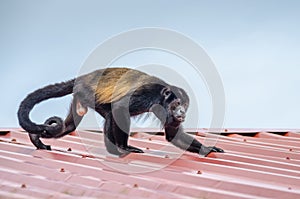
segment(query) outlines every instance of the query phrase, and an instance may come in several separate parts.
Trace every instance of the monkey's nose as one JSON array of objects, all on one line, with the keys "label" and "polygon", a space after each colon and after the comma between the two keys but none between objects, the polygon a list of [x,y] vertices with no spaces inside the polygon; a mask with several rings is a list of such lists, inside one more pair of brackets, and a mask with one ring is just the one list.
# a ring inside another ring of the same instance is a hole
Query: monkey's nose
[{"label": "monkey's nose", "polygon": [[173,117],[174,116],[176,119],[178,121],[183,122],[185,119],[186,114],[185,116],[185,111],[184,107],[180,106],[179,106],[175,109]]},{"label": "monkey's nose", "polygon": [[185,116],[185,109],[182,107],[180,106],[176,108],[177,110],[176,111],[176,115],[181,116]]}]

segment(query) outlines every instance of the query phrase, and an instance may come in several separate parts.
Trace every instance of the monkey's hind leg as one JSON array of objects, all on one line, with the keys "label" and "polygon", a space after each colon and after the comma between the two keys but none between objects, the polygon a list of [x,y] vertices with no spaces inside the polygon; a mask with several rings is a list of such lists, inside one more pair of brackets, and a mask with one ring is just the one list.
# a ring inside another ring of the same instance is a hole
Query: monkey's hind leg
[{"label": "monkey's hind leg", "polygon": [[130,116],[126,114],[126,111],[120,109],[115,111],[113,115],[112,112],[108,113],[105,118],[106,119],[104,128],[105,140],[106,147],[108,151],[109,152],[116,155],[120,155],[127,154],[132,152],[137,153],[144,153],[141,149],[128,145],[129,132],[130,124]]},{"label": "monkey's hind leg", "polygon": [[64,122],[64,131],[60,133],[55,135],[54,138],[59,138],[64,136],[67,135],[75,130],[81,121],[83,117],[87,112],[87,106],[84,106],[76,96],[74,96],[73,101],[71,105],[69,113]]},{"label": "monkey's hind leg", "polygon": [[51,134],[46,131],[44,132],[46,133],[38,134],[29,134],[30,139],[33,144],[38,148],[36,149],[42,149],[51,150],[51,146],[50,145],[46,145],[39,139],[42,138],[59,138],[64,136],[74,131],[81,121],[83,117],[83,116],[87,111],[87,107],[83,106],[77,98],[75,96],[71,105],[69,113],[64,122],[62,122],[60,118],[54,117],[49,118],[45,123],[47,125],[52,125],[63,126],[63,130],[57,130],[56,134],[52,132]]}]

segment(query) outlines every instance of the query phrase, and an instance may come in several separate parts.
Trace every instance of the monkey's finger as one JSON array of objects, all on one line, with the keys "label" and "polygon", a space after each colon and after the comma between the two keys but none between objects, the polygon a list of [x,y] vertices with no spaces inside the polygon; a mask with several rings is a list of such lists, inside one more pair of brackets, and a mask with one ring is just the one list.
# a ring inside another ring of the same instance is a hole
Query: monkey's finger
[{"label": "monkey's finger", "polygon": [[215,152],[224,153],[224,150],[220,148],[214,146],[213,148],[212,146],[211,152]]}]

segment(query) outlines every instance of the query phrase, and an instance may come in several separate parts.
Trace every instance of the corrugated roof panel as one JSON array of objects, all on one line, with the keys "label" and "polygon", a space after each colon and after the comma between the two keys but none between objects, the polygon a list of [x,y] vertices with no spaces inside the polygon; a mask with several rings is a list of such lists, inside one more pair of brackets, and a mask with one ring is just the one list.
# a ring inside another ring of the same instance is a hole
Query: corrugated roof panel
[{"label": "corrugated roof panel", "polygon": [[195,137],[202,142],[206,142],[208,138],[216,140],[219,147],[223,148],[227,152],[210,154],[209,157],[201,157],[196,154],[181,151],[167,142],[163,136],[137,132],[130,140],[130,144],[141,148],[146,152],[142,154],[130,154],[121,158],[110,155],[105,150],[102,133],[80,130],[74,135],[69,135],[57,140],[52,139],[43,141],[52,145],[52,151],[36,150],[29,140],[27,133],[19,129],[2,129],[0,135],[0,197],[7,198],[103,198],[234,198],[300,198],[300,137],[297,130],[288,131],[276,130],[227,129],[223,131],[222,135],[210,134],[207,129],[200,129]]}]

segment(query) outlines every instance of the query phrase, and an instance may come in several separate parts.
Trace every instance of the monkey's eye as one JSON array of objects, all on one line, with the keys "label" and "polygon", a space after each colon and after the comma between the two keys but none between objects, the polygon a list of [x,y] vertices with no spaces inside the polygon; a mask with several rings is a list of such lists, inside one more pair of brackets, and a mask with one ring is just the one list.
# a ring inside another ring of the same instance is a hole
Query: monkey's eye
[{"label": "monkey's eye", "polygon": [[180,99],[178,99],[173,102],[173,106],[176,107],[181,105],[181,103]]},{"label": "monkey's eye", "polygon": [[169,96],[171,93],[171,91],[165,91],[165,96]]},{"label": "monkey's eye", "polygon": [[162,95],[166,98],[164,99],[168,99],[169,98],[171,94],[171,90],[168,88],[164,88],[162,91]]}]

